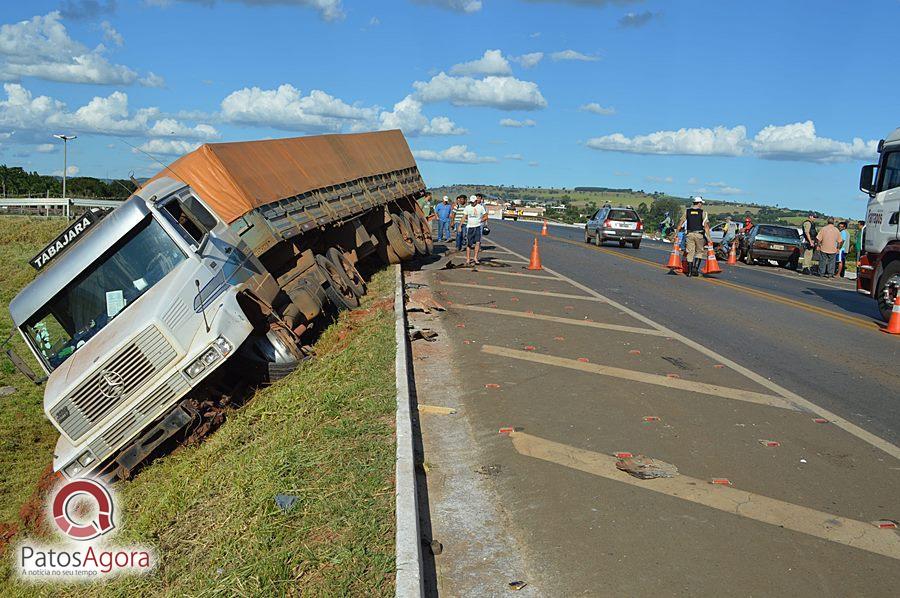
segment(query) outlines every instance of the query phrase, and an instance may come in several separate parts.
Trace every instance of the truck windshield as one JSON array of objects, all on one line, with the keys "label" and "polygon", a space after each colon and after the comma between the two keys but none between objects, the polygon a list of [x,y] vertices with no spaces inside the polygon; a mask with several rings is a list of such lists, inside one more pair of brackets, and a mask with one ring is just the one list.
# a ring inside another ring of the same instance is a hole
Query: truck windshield
[{"label": "truck windshield", "polygon": [[56,368],[99,331],[186,258],[182,251],[155,220],[148,217],[116,243],[100,258],[58,293],[25,324],[24,332],[51,370]]}]

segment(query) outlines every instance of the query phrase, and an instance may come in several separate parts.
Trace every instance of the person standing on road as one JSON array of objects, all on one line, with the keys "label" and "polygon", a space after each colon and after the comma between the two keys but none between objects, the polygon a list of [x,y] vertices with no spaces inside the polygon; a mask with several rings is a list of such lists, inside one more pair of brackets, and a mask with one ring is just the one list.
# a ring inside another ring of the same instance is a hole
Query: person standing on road
[{"label": "person standing on road", "polygon": [[731,244],[734,240],[736,236],[737,228],[736,224],[732,222],[731,216],[727,216],[723,228],[723,238],[721,244],[726,257],[730,250]]},{"label": "person standing on road", "polygon": [[438,227],[437,238],[439,242],[448,241],[450,238],[450,225],[453,208],[449,202],[449,197],[444,195],[441,203],[434,208],[434,211],[437,216],[437,221]]},{"label": "person standing on road", "polygon": [[857,264],[861,259],[864,252],[864,235],[866,224],[864,220],[859,220],[857,223],[858,226],[855,240],[856,254]]},{"label": "person standing on road", "polygon": [[813,213],[809,213],[807,218],[802,225],[804,247],[802,259],[802,267],[801,274],[807,275],[811,274],[812,263],[817,242],[816,240],[818,233],[816,225],[816,220],[817,216]]},{"label": "person standing on road", "polygon": [[689,267],[688,276],[699,276],[702,252],[706,243],[711,243],[711,237],[708,216],[702,208],[704,202],[701,196],[695,196],[691,207],[687,209],[685,214],[677,228],[680,229],[682,225],[686,225],[686,257]]},{"label": "person standing on road", "polygon": [[465,265],[471,265],[473,262],[470,257],[471,252],[474,248],[474,264],[477,265],[480,263],[478,258],[481,246],[481,241],[482,225],[487,219],[487,214],[484,206],[478,203],[475,195],[469,196],[469,205],[465,207],[464,214],[466,221],[466,260]]},{"label": "person standing on road", "polygon": [[456,204],[451,216],[451,227],[455,235],[456,243],[456,251],[458,252],[462,250],[465,240],[466,231],[464,210],[466,206],[466,195],[458,195],[456,199]]},{"label": "person standing on road", "polygon": [[849,254],[850,244],[849,231],[847,230],[848,224],[845,220],[844,222],[839,223],[838,227],[841,237],[841,242],[837,256],[837,268],[836,275],[839,277],[844,277],[846,268],[846,259]]},{"label": "person standing on road", "polygon": [[819,276],[827,278],[833,278],[835,273],[835,262],[838,249],[841,244],[841,236],[840,232],[834,225],[834,217],[828,217],[826,226],[821,229],[817,234],[816,239],[819,252]]}]

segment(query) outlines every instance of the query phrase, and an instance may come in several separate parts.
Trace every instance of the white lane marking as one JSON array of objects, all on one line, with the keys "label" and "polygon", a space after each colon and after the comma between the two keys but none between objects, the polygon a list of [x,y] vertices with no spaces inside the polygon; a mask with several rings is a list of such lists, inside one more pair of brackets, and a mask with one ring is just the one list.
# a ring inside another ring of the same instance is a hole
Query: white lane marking
[{"label": "white lane marking", "polygon": [[560,281],[559,277],[551,276],[543,276],[532,274],[502,271],[493,269],[485,270],[478,270],[474,270],[480,273],[485,273],[489,275],[499,274],[501,275],[522,277],[552,281]]},{"label": "white lane marking", "polygon": [[455,303],[447,307],[452,310],[465,310],[491,314],[540,320],[563,324],[611,330],[623,332],[655,336],[665,336],[665,334],[655,329],[626,326],[554,316],[501,309]]},{"label": "white lane marking", "polygon": [[723,485],[712,485],[708,481],[681,475],[671,478],[639,480],[615,468],[616,458],[562,444],[520,432],[512,432],[510,436],[516,451],[521,454],[622,483],[719,510],[728,513],[895,559],[900,559],[900,536],[892,530],[875,528],[873,524],[847,518]]},{"label": "white lane marking", "polygon": [[631,370],[538,353],[484,344],[481,349],[483,353],[582,371],[589,373],[660,386],[728,399],[791,410],[798,410],[795,406],[781,397],[717,385]]},{"label": "white lane marking", "polygon": [[605,302],[605,299],[589,295],[576,295],[524,289],[520,289],[486,285],[452,282],[441,282],[440,284],[446,286],[451,286],[484,290],[502,291],[506,292],[524,294],[536,295],[560,298],[582,300],[596,302]]},{"label": "white lane marking", "polygon": [[[791,401],[798,407],[827,419],[836,426],[900,461],[900,448],[893,444],[838,415],[817,405],[810,401],[784,388],[772,381],[696,342],[607,297],[588,287],[545,266],[544,270],[559,277],[578,289],[605,301],[610,305],[649,325],[711,358]],[[510,250],[515,255],[522,256]]]}]

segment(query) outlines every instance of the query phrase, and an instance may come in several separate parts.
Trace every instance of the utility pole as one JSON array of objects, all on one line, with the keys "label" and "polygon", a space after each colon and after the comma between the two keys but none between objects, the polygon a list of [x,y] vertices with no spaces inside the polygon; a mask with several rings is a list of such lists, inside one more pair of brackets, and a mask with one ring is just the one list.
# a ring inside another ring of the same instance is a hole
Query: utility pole
[{"label": "utility pole", "polygon": [[69,211],[67,194],[66,191],[67,165],[67,141],[77,139],[77,136],[73,135],[69,136],[62,134],[53,134],[53,137],[63,140],[64,144],[64,166],[62,174],[62,198],[66,203],[66,215],[68,216]]}]

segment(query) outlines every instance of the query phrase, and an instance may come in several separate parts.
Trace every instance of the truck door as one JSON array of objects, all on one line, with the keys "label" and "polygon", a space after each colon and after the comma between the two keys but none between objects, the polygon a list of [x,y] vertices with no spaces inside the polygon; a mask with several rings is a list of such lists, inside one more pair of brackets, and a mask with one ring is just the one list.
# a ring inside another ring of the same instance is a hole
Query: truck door
[{"label": "truck door", "polygon": [[897,239],[900,234],[900,150],[884,153],[878,175],[878,185],[876,198],[870,204],[867,218],[866,241],[866,250],[875,252],[880,251],[889,242]]}]

